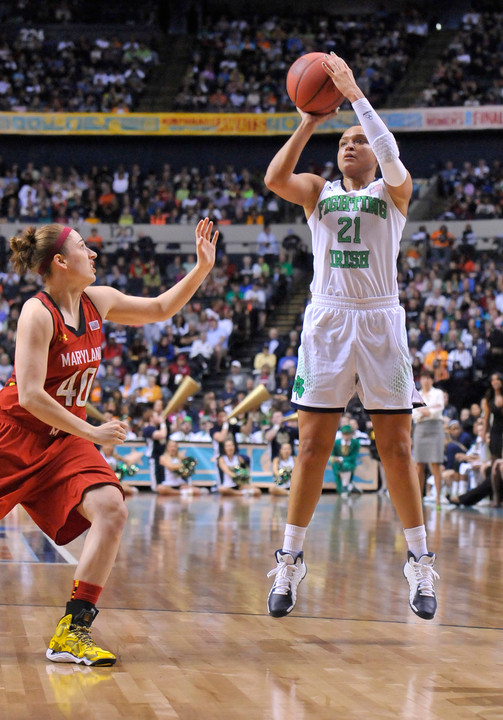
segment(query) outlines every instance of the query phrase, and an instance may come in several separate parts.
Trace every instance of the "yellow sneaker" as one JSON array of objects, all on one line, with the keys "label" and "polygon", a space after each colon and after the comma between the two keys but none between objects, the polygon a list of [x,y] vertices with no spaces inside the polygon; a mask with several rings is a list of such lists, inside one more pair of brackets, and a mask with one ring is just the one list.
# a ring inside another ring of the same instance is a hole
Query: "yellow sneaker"
[{"label": "yellow sneaker", "polygon": [[97,646],[90,634],[90,625],[98,611],[94,609],[90,611],[81,611],[75,618],[70,614],[65,615],[59,622],[55,633],[50,642],[45,656],[53,662],[70,662],[92,666],[109,666],[115,664],[116,658],[112,653]]}]

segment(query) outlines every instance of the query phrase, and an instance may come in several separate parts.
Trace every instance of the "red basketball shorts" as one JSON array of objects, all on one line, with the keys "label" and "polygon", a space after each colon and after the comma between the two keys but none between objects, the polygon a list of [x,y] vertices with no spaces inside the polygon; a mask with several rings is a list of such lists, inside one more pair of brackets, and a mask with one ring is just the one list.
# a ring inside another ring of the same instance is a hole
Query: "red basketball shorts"
[{"label": "red basketball shorts", "polygon": [[78,512],[77,508],[88,490],[102,485],[113,484],[122,491],[119,481],[96,447],[87,440],[71,435],[53,438],[31,431],[9,422],[4,417],[0,419],[0,519],[17,505],[21,504],[41,530],[61,546],[68,543],[90,527],[90,522]]}]

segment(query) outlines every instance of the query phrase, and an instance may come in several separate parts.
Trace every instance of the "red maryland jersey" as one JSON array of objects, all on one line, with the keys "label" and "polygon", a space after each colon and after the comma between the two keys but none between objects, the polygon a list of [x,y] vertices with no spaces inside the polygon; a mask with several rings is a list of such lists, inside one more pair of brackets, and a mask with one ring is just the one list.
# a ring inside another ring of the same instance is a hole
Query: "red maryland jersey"
[{"label": "red maryland jersey", "polygon": [[[46,292],[40,292],[34,296],[48,309],[52,316],[54,330],[49,349],[46,378],[44,388],[47,393],[73,414],[86,419],[86,404],[101,358],[102,320],[95,306],[84,292],[81,297],[79,326],[77,330],[66,325],[61,312],[58,307]],[[36,432],[58,434],[51,427],[39,420],[19,405],[15,368],[13,374],[0,393],[0,416],[7,414],[10,421]]]}]

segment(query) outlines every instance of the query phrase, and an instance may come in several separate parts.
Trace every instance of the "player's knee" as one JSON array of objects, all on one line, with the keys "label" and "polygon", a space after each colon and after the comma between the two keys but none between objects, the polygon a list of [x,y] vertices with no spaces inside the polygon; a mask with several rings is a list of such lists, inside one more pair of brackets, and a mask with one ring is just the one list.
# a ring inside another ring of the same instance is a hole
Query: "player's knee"
[{"label": "player's knee", "polygon": [[124,527],[128,517],[128,512],[127,507],[120,493],[108,493],[106,497],[103,497],[96,511],[93,522],[99,522],[105,531],[113,535],[122,533]]},{"label": "player's knee", "polygon": [[112,526],[116,525],[122,531],[128,517],[128,511],[125,502],[121,499],[111,503],[107,510],[106,516],[109,522]]},{"label": "player's knee", "polygon": [[393,462],[397,464],[403,464],[409,462],[411,457],[411,447],[409,438],[404,438],[399,435],[395,437],[387,439],[384,443],[380,443],[379,448],[379,452],[382,459],[386,458],[389,462]]},{"label": "player's knee", "polygon": [[303,438],[299,445],[299,451],[298,455],[301,462],[309,463],[319,461],[319,459],[326,456],[327,461],[333,446],[333,438],[326,441],[321,437],[315,437],[307,435]]}]

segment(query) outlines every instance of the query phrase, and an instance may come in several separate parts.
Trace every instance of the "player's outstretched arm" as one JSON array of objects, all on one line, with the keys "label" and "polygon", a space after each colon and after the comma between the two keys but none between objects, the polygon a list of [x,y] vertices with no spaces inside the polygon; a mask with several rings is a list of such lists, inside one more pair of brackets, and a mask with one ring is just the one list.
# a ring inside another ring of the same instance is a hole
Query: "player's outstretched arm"
[{"label": "player's outstretched arm", "polygon": [[183,278],[170,289],[155,298],[148,298],[126,295],[110,287],[87,288],[86,292],[96,305],[102,317],[117,323],[138,325],[165,320],[179,312],[191,298],[207,276],[214,265],[218,235],[218,230],[213,233],[213,223],[206,217],[199,222],[195,230],[197,259],[195,267]]}]

